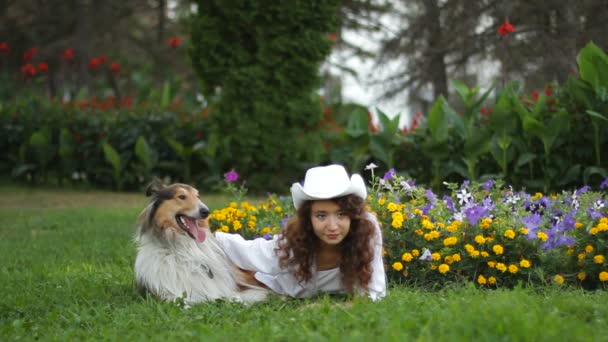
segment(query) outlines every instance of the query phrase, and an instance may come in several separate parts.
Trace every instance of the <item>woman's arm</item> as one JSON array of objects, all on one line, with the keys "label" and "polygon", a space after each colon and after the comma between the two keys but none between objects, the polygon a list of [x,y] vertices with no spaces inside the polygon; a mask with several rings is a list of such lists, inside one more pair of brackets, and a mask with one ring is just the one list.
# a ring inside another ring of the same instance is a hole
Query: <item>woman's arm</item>
[{"label": "woman's arm", "polygon": [[372,239],[374,256],[371,263],[372,269],[372,273],[368,288],[368,296],[374,301],[380,300],[382,298],[387,294],[386,284],[387,284],[382,252],[383,249],[382,244],[382,234],[376,217],[370,214],[370,220],[374,225],[376,233],[374,239]]},{"label": "woman's arm", "polygon": [[220,232],[216,232],[215,236],[223,250],[232,262],[242,269],[270,274],[278,274],[281,270],[279,266],[278,257],[275,251],[278,244],[278,234],[271,240],[266,240],[262,238],[258,238],[253,240],[246,240],[241,236],[237,234],[232,234]]}]

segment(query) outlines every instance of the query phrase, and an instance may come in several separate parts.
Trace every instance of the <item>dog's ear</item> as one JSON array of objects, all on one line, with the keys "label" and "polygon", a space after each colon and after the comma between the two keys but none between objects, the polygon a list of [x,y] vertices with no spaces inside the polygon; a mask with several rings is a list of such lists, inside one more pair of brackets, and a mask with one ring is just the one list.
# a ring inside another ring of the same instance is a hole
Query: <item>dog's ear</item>
[{"label": "dog's ear", "polygon": [[155,195],[161,190],[166,187],[165,186],[165,185],[160,178],[155,177],[148,185],[145,192],[146,196],[149,197]]}]

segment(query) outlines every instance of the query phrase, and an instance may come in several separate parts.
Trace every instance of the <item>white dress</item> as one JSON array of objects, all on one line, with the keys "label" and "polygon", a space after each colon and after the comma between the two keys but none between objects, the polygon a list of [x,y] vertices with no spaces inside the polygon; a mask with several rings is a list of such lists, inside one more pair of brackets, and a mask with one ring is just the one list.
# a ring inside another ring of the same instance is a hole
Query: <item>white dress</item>
[{"label": "white dress", "polygon": [[[246,270],[255,271],[255,278],[263,283],[276,293],[298,298],[305,298],[310,297],[320,292],[334,293],[346,291],[342,283],[339,268],[318,271],[313,267],[312,278],[307,282],[300,284],[296,277],[289,271],[281,268],[275,251],[278,245],[279,236],[275,235],[272,240],[266,240],[262,238],[251,240],[246,240],[240,235],[220,232],[216,232],[215,236],[229,258],[239,267]],[[371,277],[366,294],[374,301],[381,299],[386,295],[386,278],[382,256],[382,241],[381,232],[375,217],[370,214],[370,219],[375,225],[376,235],[372,240],[374,255],[371,263],[372,269]]]}]

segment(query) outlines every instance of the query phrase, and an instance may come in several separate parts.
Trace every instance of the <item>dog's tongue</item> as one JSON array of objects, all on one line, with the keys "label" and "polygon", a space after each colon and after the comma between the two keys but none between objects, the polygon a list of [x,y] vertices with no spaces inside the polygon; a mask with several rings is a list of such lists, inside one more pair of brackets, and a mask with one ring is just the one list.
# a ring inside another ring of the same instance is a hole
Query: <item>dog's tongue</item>
[{"label": "dog's tongue", "polygon": [[199,228],[196,222],[196,220],[189,217],[184,217],[185,222],[189,232],[194,236],[196,241],[200,243],[204,241],[206,237],[205,232]]}]

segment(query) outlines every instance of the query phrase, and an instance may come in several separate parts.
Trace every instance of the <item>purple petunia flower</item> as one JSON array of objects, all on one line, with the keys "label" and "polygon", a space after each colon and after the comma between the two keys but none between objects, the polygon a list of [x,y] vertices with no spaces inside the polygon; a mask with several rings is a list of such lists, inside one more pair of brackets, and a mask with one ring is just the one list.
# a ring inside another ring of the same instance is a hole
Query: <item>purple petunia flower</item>
[{"label": "purple petunia flower", "polygon": [[487,191],[489,191],[494,185],[494,181],[491,179],[490,179],[483,184],[482,188]]},{"label": "purple petunia flower", "polygon": [[396,170],[393,168],[391,168],[384,174],[383,179],[385,180],[389,180],[393,178],[396,174]]},{"label": "purple petunia flower", "polygon": [[473,205],[464,210],[464,213],[471,225],[476,225],[479,220],[483,217],[488,215],[488,213],[489,213],[487,209],[481,206],[475,205]]},{"label": "purple petunia flower", "polygon": [[602,183],[601,183],[599,187],[600,189],[604,189],[604,188],[608,187],[608,178],[604,179]]},{"label": "purple petunia flower", "polygon": [[290,218],[289,216],[285,216],[285,217],[281,219],[281,223],[280,224],[282,228],[284,228],[289,220]]},{"label": "purple petunia flower", "polygon": [[233,170],[228,172],[225,175],[225,181],[228,182],[235,182],[237,181],[239,176],[237,172]]},{"label": "purple petunia flower", "polygon": [[273,239],[273,235],[269,233],[267,233],[262,237],[266,240],[271,240]]},{"label": "purple petunia flower", "polygon": [[542,217],[538,214],[534,213],[530,215],[530,216],[522,218],[522,222],[525,226],[528,231],[527,238],[529,240],[535,239],[538,228],[542,221]]},{"label": "purple petunia flower", "polygon": [[450,196],[444,195],[443,199],[445,203],[447,208],[448,208],[453,214],[455,210],[453,201]]}]

